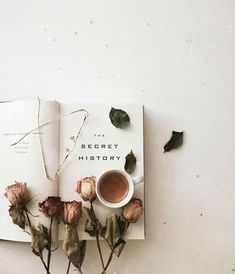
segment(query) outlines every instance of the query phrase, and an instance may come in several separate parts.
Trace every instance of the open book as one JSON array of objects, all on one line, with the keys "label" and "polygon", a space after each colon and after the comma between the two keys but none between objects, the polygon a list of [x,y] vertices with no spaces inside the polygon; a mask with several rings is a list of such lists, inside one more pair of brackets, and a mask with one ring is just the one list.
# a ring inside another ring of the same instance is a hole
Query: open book
[{"label": "open book", "polygon": [[[20,101],[0,103],[0,209],[0,239],[19,241],[29,241],[30,237],[17,226],[13,224],[8,212],[9,203],[4,196],[5,188],[16,181],[21,182],[26,182],[33,198],[29,205],[30,212],[39,217],[33,218],[35,222],[48,225],[48,219],[39,212],[37,204],[49,196],[59,196],[65,201],[82,200],[75,190],[77,181],[83,177],[92,176],[97,176],[102,172],[109,169],[124,169],[125,157],[132,149],[137,159],[137,164],[133,176],[144,175],[143,134],[143,106],[134,104],[92,104],[60,103],[56,101],[33,100],[31,101]],[[127,112],[131,121],[129,129],[118,129],[113,126],[109,118],[110,107],[121,108]],[[144,227],[144,214],[140,220],[129,228],[126,239],[144,239],[145,234]],[[95,203],[98,217],[104,225],[106,217],[115,210],[104,207],[96,198]],[[90,235],[84,232],[85,221],[86,217],[84,212],[79,224],[79,235],[81,239],[91,239]],[[64,227],[62,223],[54,227],[56,240],[63,239]],[[134,196],[144,200],[144,183],[136,186]],[[78,133],[79,137],[75,145],[74,138]],[[87,110],[89,114],[83,125]],[[82,127],[81,135],[79,133]]]}]

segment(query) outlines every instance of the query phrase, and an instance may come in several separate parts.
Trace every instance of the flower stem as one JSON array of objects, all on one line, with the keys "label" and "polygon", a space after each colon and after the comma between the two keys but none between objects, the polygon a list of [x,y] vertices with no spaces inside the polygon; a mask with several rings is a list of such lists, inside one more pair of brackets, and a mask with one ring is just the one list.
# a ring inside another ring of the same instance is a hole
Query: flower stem
[{"label": "flower stem", "polygon": [[92,202],[90,202],[90,207],[93,212],[94,215],[96,220],[96,227],[95,231],[96,235],[95,234],[96,238],[97,247],[98,249],[100,258],[103,270],[103,273],[105,273],[105,266],[102,253],[100,243],[99,236],[99,232],[97,228],[97,220],[93,206]]},{"label": "flower stem", "polygon": [[[32,228],[32,225],[29,217],[28,210],[25,206],[24,209],[24,210],[26,217],[27,218],[29,227]],[[39,256],[42,263],[44,267],[47,272],[47,274],[50,274],[49,269],[46,264],[44,260],[42,255],[40,256]]]},{"label": "flower stem", "polygon": [[70,262],[69,260],[67,269],[66,274],[69,274],[71,264],[71,260]]},{"label": "flower stem", "polygon": [[45,262],[42,256],[39,256],[42,263],[44,267],[47,272],[47,274],[50,274],[48,267],[47,267]]},{"label": "flower stem", "polygon": [[105,267],[103,258],[101,249],[100,244],[98,231],[96,231],[96,239],[97,247],[99,252],[100,258],[102,265],[103,269],[103,271]]},{"label": "flower stem", "polygon": [[48,272],[50,268],[51,256],[51,252],[52,236],[52,229],[53,217],[51,217],[49,230],[49,234],[48,249],[47,264]]},{"label": "flower stem", "polygon": [[[107,262],[104,268],[102,273],[100,274],[104,274],[107,272],[105,272],[108,268],[113,258],[113,255],[115,251],[116,246],[114,245],[115,246],[111,248],[111,251]],[[121,238],[124,236],[130,224],[128,221],[126,224],[126,226],[123,232],[120,237]]]},{"label": "flower stem", "polygon": [[110,251],[110,255],[106,264],[103,270],[102,274],[105,274],[107,269],[109,266],[112,260],[115,248],[112,248],[111,253]]}]

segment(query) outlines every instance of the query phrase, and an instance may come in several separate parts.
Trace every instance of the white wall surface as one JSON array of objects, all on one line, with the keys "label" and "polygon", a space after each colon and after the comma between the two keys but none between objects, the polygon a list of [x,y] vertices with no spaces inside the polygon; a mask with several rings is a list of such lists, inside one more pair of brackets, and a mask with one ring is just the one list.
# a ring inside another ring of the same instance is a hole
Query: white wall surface
[{"label": "white wall surface", "polygon": [[[146,210],[146,241],[130,241],[120,259],[114,261],[108,274],[235,274],[235,123],[235,0],[164,0],[101,0],[97,1],[85,0],[6,0],[0,0],[0,100],[12,100],[30,98],[37,96],[65,101],[84,102],[126,102],[141,103],[145,104]],[[10,273],[38,274],[45,273],[40,262],[31,252],[28,244],[0,241],[0,274]],[[185,130],[185,145],[179,150],[163,154],[163,146],[168,139],[172,130]],[[84,267],[84,273],[99,274],[100,265],[94,242],[89,242]],[[67,263],[61,248],[54,255],[52,263],[52,274],[64,274]]]}]

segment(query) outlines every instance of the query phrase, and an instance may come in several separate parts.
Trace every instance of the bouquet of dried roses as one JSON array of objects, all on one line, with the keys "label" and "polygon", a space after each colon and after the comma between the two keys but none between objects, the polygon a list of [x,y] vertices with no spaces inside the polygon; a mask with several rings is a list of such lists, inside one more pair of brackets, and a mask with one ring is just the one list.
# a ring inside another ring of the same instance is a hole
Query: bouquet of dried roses
[{"label": "bouquet of dried roses", "polygon": [[[87,220],[86,218],[85,230],[89,235],[96,238],[97,245],[102,267],[101,273],[105,274],[113,258],[114,254],[119,257],[126,243],[125,236],[130,223],[135,223],[139,218],[143,211],[142,200],[133,197],[130,202],[122,208],[121,216],[115,213],[107,217],[105,225],[102,225],[96,216],[94,202],[96,198],[95,183],[96,185],[96,177],[92,176],[81,179],[77,182],[76,189],[80,195],[84,202],[89,202],[89,207],[82,206],[82,201],[61,201],[60,197],[50,196],[42,202],[38,204],[39,210],[50,219],[49,228],[40,223],[36,227],[30,218],[35,217],[28,211],[28,204],[32,199],[26,183],[16,182],[6,188],[5,196],[10,203],[9,213],[12,219],[13,223],[17,225],[31,236],[31,247],[34,254],[39,257],[47,274],[50,274],[50,265],[52,254],[57,248],[52,248],[52,231],[53,223],[64,222],[65,230],[63,244],[63,249],[69,261],[66,273],[69,274],[71,263],[82,274],[82,266],[86,250],[86,240],[79,241],[78,228],[79,221],[82,215],[82,209],[86,212]],[[110,254],[105,263],[101,247],[100,242],[100,238],[105,239],[110,250]]]},{"label": "bouquet of dried roses", "polygon": [[[81,268],[85,254],[86,246],[86,241],[79,241],[77,226],[82,215],[82,203],[77,201],[61,201],[61,198],[52,196],[47,198],[43,202],[38,204],[39,210],[47,216],[50,220],[49,228],[40,223],[36,227],[31,220],[32,214],[28,211],[27,205],[32,199],[26,183],[16,182],[15,183],[7,187],[5,194],[10,203],[9,213],[12,219],[13,223],[17,225],[31,236],[31,247],[34,254],[39,257],[45,269],[47,274],[50,274],[50,265],[52,253],[58,248],[52,248],[52,231],[53,223],[63,221],[65,225],[65,232],[63,246],[64,251],[68,258],[69,262],[67,270],[68,274],[71,262],[81,273]],[[46,258],[44,257],[46,252]]]},{"label": "bouquet of dried roses", "polygon": [[[120,216],[115,213],[107,217],[105,226],[101,224],[96,215],[94,207],[94,202],[96,198],[96,192],[95,190],[96,178],[93,176],[89,177],[86,177],[78,181],[76,190],[84,201],[89,201],[90,207],[83,207],[86,213],[87,217],[85,228],[85,231],[91,236],[96,237],[97,246],[102,266],[102,274],[104,274],[108,268],[113,258],[114,253],[118,258],[122,251],[125,246],[126,242],[124,238],[130,223],[135,223],[139,218],[143,212],[143,208],[142,201],[137,198],[132,198],[129,203],[122,208],[122,212]],[[100,237],[106,240],[108,246],[110,250],[110,254],[105,264],[100,244]]]}]

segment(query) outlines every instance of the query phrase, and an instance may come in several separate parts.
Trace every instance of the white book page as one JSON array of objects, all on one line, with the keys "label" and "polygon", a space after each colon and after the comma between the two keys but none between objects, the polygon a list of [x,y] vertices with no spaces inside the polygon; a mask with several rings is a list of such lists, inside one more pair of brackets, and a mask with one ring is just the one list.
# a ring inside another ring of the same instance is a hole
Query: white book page
[{"label": "white book page", "polygon": [[[30,190],[32,201],[28,204],[29,210],[33,215],[40,215],[37,217],[30,217],[34,225],[40,222],[48,226],[49,220],[38,211],[38,202],[43,201],[46,197],[58,194],[58,181],[54,181],[48,180],[45,173],[39,137],[40,134],[43,146],[43,150],[45,155],[45,160],[49,173],[54,175],[58,167],[58,158],[59,124],[58,120],[45,127],[41,127],[40,130],[35,130],[16,145],[12,146],[10,145],[16,142],[27,133],[38,126],[38,100],[33,101],[20,101],[0,103],[0,152],[1,150],[0,160],[0,239],[19,241],[30,241],[30,236],[21,230],[18,226],[13,224],[8,212],[9,207],[9,203],[5,196],[3,195],[7,186],[15,182],[13,181],[26,182]],[[57,119],[59,115],[59,103],[51,101],[41,101],[40,114],[40,124]]]},{"label": "white book page", "polygon": [[[119,169],[124,170],[125,157],[132,149],[137,158],[137,165],[132,177],[144,175],[143,131],[143,105],[119,104],[112,105],[104,104],[60,104],[60,111],[61,117],[73,111],[83,108],[89,112],[89,116],[85,124],[75,150],[67,161],[60,175],[59,192],[63,200],[81,200],[79,194],[75,192],[76,187],[76,183],[78,179],[89,176],[98,176],[101,172],[111,169]],[[70,137],[75,135],[82,123],[84,117],[83,114],[75,114],[65,118],[60,121],[60,159],[62,160],[66,154],[66,149],[70,149],[73,144]],[[117,129],[111,123],[109,117],[109,112],[112,106],[116,108],[120,108],[124,110],[129,114],[131,122],[128,129]],[[145,239],[144,218],[144,214],[139,221],[129,227],[126,239]],[[105,225],[106,217],[115,211],[119,213],[121,209],[113,210],[104,206],[96,199],[94,203],[97,215],[102,224]],[[82,239],[93,239],[84,230],[86,217],[84,212],[79,224],[79,237]],[[134,196],[144,200],[144,182],[135,187],[135,191]],[[63,239],[64,231],[62,223],[59,230],[59,239]],[[89,203],[83,201],[83,205],[89,206]]]}]

